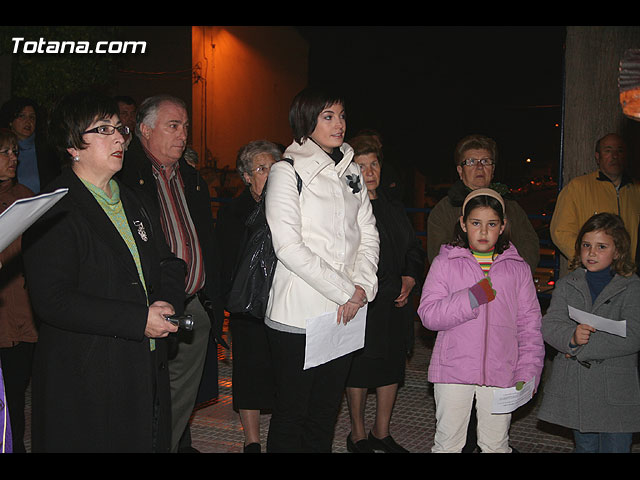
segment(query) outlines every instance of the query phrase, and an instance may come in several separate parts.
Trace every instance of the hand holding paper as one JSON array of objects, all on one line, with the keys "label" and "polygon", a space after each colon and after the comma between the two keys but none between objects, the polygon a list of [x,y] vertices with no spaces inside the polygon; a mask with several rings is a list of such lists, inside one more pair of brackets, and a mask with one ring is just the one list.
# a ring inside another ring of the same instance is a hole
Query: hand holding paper
[{"label": "hand holding paper", "polygon": [[356,284],[354,293],[352,296],[345,304],[339,306],[337,314],[337,323],[343,323],[346,325],[357,313],[359,309],[367,304],[367,298],[364,289],[360,286]]},{"label": "hand holding paper", "polygon": [[494,393],[492,409],[492,414],[503,414],[512,412],[529,401],[533,396],[535,385],[535,376],[529,382],[517,382],[515,387],[495,389]]},{"label": "hand holding paper", "polygon": [[591,334],[597,330],[595,328],[589,325],[585,324],[579,324],[576,329],[572,338],[572,345],[584,345],[588,343]]},{"label": "hand holding paper", "polygon": [[337,324],[344,323],[345,326],[356,314],[360,307],[356,304],[351,302],[344,303],[346,304],[338,306],[337,317]]},{"label": "hand holding paper", "polygon": [[626,321],[619,321],[613,320],[582,311],[571,306],[568,306],[569,317],[578,323],[588,325],[594,328],[593,331],[597,330],[620,336],[626,338]]},{"label": "hand holding paper", "polygon": [[303,369],[308,369],[352,352],[363,347],[366,326],[367,304],[363,307],[358,309],[354,317],[347,324],[335,323],[335,312],[331,312],[306,320],[306,334],[305,361]]}]

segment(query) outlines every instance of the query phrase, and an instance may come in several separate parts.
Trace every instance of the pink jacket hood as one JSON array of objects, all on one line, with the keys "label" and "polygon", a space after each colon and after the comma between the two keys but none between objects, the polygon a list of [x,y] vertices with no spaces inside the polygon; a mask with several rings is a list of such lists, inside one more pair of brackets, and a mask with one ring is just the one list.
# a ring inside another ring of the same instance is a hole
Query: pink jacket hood
[{"label": "pink jacket hood", "polygon": [[469,288],[484,277],[484,273],[469,249],[444,245],[430,267],[423,289],[418,312],[424,327],[438,332],[429,367],[428,381],[435,383],[450,383],[473,384],[502,387],[513,387],[517,381],[528,381],[535,377],[538,386],[543,365],[545,351],[541,330],[541,312],[530,268],[512,245],[492,263],[489,275],[497,297],[491,302],[472,309],[469,297]]}]

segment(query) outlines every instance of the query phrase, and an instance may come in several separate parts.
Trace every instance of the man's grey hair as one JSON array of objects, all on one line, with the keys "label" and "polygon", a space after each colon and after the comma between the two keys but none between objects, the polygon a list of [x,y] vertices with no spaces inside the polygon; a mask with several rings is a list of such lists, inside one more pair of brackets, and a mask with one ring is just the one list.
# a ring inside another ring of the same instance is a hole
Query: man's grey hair
[{"label": "man's grey hair", "polygon": [[257,155],[263,153],[271,155],[276,162],[282,159],[282,151],[276,144],[266,140],[259,140],[248,143],[239,150],[236,161],[236,169],[244,183],[247,184],[244,175],[244,173],[251,175],[251,171],[253,164],[253,158]]},{"label": "man's grey hair", "polygon": [[139,139],[143,137],[139,126],[143,123],[154,129],[157,118],[158,110],[160,105],[166,102],[172,103],[187,110],[186,103],[178,97],[166,94],[162,94],[146,98],[141,104],[137,111],[135,132]]}]

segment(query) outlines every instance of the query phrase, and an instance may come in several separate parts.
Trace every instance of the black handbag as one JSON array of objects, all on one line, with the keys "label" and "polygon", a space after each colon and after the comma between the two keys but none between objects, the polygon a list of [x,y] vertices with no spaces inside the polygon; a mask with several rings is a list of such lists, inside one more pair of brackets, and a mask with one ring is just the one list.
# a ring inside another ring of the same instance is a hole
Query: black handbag
[{"label": "black handbag", "polygon": [[[234,269],[232,284],[228,297],[226,308],[228,312],[247,314],[257,318],[264,318],[272,282],[277,262],[277,258],[273,247],[271,232],[266,219],[264,201],[267,185],[265,184],[260,200],[245,222],[247,230],[246,242]],[[301,177],[296,173],[298,192],[300,193],[302,186]],[[290,163],[294,165],[292,159],[283,159]]]}]

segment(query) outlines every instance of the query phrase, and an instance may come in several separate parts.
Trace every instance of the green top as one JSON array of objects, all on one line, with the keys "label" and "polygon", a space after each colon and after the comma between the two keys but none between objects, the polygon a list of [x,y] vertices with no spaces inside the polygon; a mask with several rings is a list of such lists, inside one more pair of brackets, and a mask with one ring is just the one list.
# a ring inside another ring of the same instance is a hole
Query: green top
[{"label": "green top", "polygon": [[[116,181],[112,179],[108,182],[112,193],[111,198],[101,189],[81,178],[83,183],[89,190],[112,222],[125,242],[132,256],[136,266],[138,274],[146,294],[147,292],[144,276],[136,243],[130,228],[120,197],[119,187]],[[155,343],[153,339],[150,339],[151,349],[155,349]]]}]

